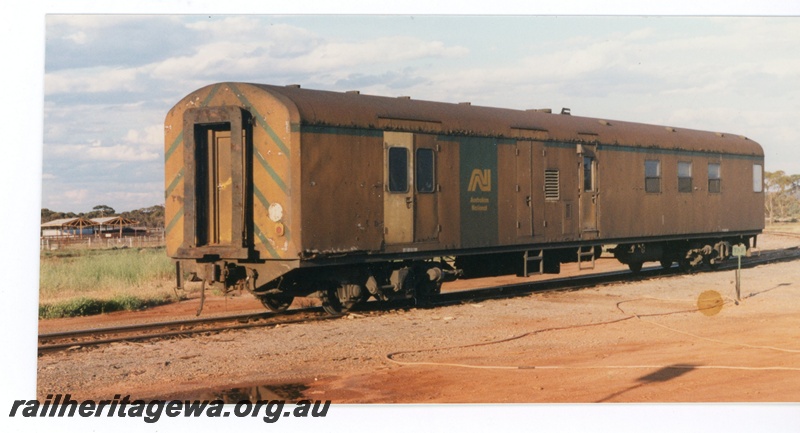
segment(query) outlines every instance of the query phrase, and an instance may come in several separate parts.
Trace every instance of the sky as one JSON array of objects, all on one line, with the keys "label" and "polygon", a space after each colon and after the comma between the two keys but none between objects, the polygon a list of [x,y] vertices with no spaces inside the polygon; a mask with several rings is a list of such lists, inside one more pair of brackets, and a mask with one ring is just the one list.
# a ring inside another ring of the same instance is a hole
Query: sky
[{"label": "sky", "polygon": [[85,212],[102,203],[120,212],[163,203],[163,118],[172,105],[195,89],[218,81],[242,81],[339,91],[359,90],[364,94],[395,96],[407,95],[419,99],[521,109],[569,107],[573,115],[659,124],[743,135],[760,143],[766,152],[766,170],[800,174],[800,159],[794,153],[797,120],[800,116],[800,18],[764,17],[426,15],[422,14],[366,15],[136,15],[53,14],[45,17],[42,174],[42,207],[60,211]]}]

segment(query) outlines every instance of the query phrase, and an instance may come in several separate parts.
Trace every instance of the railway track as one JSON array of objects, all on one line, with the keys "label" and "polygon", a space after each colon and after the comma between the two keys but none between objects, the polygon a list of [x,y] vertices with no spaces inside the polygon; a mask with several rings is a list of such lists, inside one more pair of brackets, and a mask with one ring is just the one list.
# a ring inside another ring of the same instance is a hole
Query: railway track
[{"label": "railway track", "polygon": [[340,316],[325,315],[319,308],[291,310],[281,314],[276,314],[267,312],[255,314],[244,314],[225,316],[139,324],[114,327],[89,329],[42,334],[39,335],[39,341],[38,350],[39,354],[128,341],[138,341],[182,337],[205,333],[215,333],[224,331],[260,327],[266,327],[320,320],[334,319]]},{"label": "railway track", "polygon": [[[235,330],[284,325],[336,319],[345,315],[328,315],[317,307],[291,310],[278,314],[269,312],[151,323],[43,334],[39,335],[38,354],[106,345],[112,343],[186,337],[199,334],[207,334]],[[415,305],[414,301],[369,302],[358,305],[351,313],[380,314],[399,308],[436,308],[468,302],[478,302],[486,300],[522,296],[540,292],[574,290],[631,280],[631,272],[626,270],[549,279],[542,281],[526,282],[444,293],[424,305]],[[759,256],[745,258],[742,263],[742,269],[770,263],[800,259],[800,249],[794,248],[766,252]],[[643,269],[633,277],[634,281],[684,274],[676,266],[663,270],[659,265]],[[728,260],[714,270],[705,270],[696,272],[717,272],[734,269],[737,265],[736,260]]]}]

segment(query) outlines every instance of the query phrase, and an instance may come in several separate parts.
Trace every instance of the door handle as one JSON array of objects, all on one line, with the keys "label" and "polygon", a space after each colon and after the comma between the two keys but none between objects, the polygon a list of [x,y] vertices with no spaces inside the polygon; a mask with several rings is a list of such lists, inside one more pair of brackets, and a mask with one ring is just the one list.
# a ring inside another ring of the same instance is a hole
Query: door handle
[{"label": "door handle", "polygon": [[410,209],[413,203],[413,198],[411,197],[406,197],[405,200],[407,208],[409,208]]},{"label": "door handle", "polygon": [[531,201],[531,196],[527,196],[526,199],[526,205],[529,207],[531,207],[532,199]]}]

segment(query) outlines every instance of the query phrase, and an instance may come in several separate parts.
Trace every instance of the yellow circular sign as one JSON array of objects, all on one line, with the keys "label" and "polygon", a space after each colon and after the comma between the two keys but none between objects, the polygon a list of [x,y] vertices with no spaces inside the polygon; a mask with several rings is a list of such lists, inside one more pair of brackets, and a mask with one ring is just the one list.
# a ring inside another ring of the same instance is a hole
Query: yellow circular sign
[{"label": "yellow circular sign", "polygon": [[722,309],[724,302],[720,293],[714,290],[709,290],[701,293],[698,298],[697,303],[697,307],[700,312],[707,316],[713,316],[719,313]]}]

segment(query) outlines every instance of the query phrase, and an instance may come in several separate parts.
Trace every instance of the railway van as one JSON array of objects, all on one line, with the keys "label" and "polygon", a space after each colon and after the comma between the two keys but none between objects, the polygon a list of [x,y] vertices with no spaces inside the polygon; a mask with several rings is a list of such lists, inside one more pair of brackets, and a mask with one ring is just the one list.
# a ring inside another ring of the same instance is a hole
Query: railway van
[{"label": "railway van", "polygon": [[557,273],[566,261],[588,267],[605,250],[637,273],[646,261],[689,269],[703,265],[714,266],[729,257],[734,244],[753,248],[764,225],[763,150],[758,143],[742,135],[574,116],[567,110],[518,110],[360,94],[304,89],[297,85],[283,86],[227,82],[208,85],[187,95],[168,112],[165,121],[165,186],[167,254],[178,263],[179,286],[184,275],[229,289],[247,289],[271,310],[282,311],[298,296],[319,297],[326,311],[338,314],[367,299],[415,298],[423,300],[436,295],[446,280],[492,275]]}]

